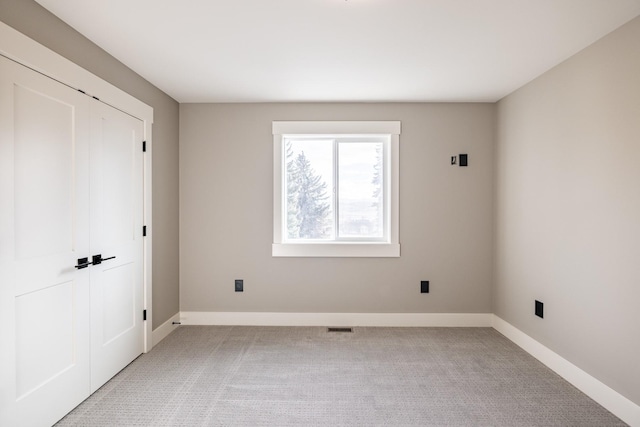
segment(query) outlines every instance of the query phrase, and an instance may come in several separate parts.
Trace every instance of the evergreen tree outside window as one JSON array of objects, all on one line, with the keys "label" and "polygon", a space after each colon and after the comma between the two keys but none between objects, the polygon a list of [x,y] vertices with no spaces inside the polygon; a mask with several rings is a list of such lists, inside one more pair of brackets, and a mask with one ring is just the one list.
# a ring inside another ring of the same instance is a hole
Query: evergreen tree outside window
[{"label": "evergreen tree outside window", "polygon": [[[399,122],[274,122],[274,256],[399,256],[398,227],[398,178]],[[317,131],[312,133],[301,133],[306,129]],[[286,133],[282,130],[294,130]]]},{"label": "evergreen tree outside window", "polygon": [[[333,189],[333,175],[331,171],[331,162],[323,161],[322,157],[332,148],[323,141],[297,141],[287,140],[285,144],[287,148],[286,160],[287,168],[286,180],[287,202],[286,206],[287,216],[286,228],[288,239],[325,239],[330,238],[333,232],[331,217],[333,213],[333,208],[327,189]],[[305,153],[305,148],[315,154],[310,160]]]}]

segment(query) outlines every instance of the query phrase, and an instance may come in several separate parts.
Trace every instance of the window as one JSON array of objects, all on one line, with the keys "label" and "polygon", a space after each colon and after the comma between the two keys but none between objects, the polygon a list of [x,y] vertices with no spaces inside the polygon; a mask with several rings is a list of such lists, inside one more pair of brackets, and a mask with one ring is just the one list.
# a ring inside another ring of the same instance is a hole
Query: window
[{"label": "window", "polygon": [[273,122],[274,146],[274,231],[273,256],[350,257],[398,257],[400,251],[398,237],[398,174],[400,121],[378,122]]}]

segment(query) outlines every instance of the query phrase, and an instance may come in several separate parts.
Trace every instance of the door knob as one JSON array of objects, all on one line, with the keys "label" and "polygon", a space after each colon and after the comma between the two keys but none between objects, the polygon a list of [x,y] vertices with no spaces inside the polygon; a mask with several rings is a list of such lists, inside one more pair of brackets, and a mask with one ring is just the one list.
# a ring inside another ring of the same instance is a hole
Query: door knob
[{"label": "door knob", "polygon": [[106,258],[102,258],[102,255],[100,254],[96,255],[95,254],[92,258],[92,263],[89,264],[96,265],[100,264],[104,261],[105,261],[116,258],[117,257],[113,256]]},{"label": "door knob", "polygon": [[92,265],[92,263],[88,261],[88,258],[84,257],[86,258],[81,258],[77,260],[78,265],[73,266],[77,269],[82,269],[87,267],[90,265]]}]

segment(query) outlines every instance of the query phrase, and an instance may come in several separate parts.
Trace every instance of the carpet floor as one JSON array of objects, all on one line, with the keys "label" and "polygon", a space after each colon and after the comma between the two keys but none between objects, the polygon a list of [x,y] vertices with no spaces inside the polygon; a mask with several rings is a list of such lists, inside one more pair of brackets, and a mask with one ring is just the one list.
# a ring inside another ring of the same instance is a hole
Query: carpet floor
[{"label": "carpet floor", "polygon": [[518,347],[492,328],[354,328],[354,332],[327,332],[327,328],[303,327],[181,326],[148,353],[138,358],[59,422],[59,426],[515,426],[625,426],[623,422]]}]

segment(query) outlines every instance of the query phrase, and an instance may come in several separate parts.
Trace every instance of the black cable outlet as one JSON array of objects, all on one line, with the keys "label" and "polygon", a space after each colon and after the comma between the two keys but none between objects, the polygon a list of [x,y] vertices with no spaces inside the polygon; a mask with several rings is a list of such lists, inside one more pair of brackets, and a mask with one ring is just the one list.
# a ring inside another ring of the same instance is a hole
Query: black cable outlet
[{"label": "black cable outlet", "polygon": [[545,317],[544,316],[544,304],[541,302],[537,300],[535,302],[535,315],[541,318]]},{"label": "black cable outlet", "polygon": [[423,293],[429,293],[429,281],[421,281],[421,285],[420,292]]},{"label": "black cable outlet", "polygon": [[235,292],[243,292],[243,280],[241,279],[236,279],[235,282]]}]

